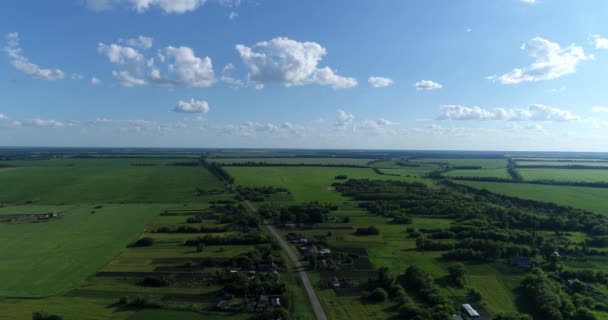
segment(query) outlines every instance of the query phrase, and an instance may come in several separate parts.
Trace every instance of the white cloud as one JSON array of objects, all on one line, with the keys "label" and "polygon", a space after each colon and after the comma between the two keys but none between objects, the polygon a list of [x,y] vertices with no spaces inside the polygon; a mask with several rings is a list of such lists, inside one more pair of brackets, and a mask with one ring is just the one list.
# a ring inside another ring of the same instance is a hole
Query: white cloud
[{"label": "white cloud", "polygon": [[8,116],[7,116],[4,114],[0,113],[0,121],[5,121],[9,120]]},{"label": "white cloud", "polygon": [[608,113],[608,107],[602,106],[595,106],[597,107],[593,107],[592,110],[593,113]]},{"label": "white cloud", "polygon": [[593,41],[594,39],[594,44],[596,49],[608,49],[608,38],[604,38],[599,35],[592,35]]},{"label": "white cloud", "polygon": [[528,4],[533,4],[537,3],[537,0],[520,0],[520,2]]},{"label": "white cloud", "polygon": [[71,79],[74,80],[80,80],[84,79],[84,75],[75,73],[71,75]]},{"label": "white cloud", "polygon": [[59,69],[48,69],[42,68],[35,64],[29,61],[29,59],[23,55],[20,45],[20,41],[19,34],[15,32],[7,34],[6,37],[7,44],[4,48],[5,53],[6,52],[11,63],[16,69],[33,78],[38,79],[52,81],[64,79],[65,75],[65,72]]},{"label": "white cloud", "polygon": [[166,13],[172,13],[179,14],[184,13],[198,9],[202,5],[207,1],[205,0],[127,0],[131,5],[133,9],[139,13],[143,13],[147,11],[151,8],[156,8],[160,9]]},{"label": "white cloud", "polygon": [[378,120],[364,120],[359,127],[362,129],[372,131],[376,133],[386,133],[388,128],[388,127],[397,125],[400,123],[395,122],[382,118]]},{"label": "white cloud", "polygon": [[437,119],[441,120],[493,120],[516,121],[554,121],[558,122],[579,120],[580,118],[568,111],[553,107],[537,104],[524,108],[497,108],[493,110],[486,109],[475,106],[471,107],[458,105],[444,105],[440,107],[440,114]]},{"label": "white cloud", "polygon": [[23,125],[27,126],[38,127],[61,128],[62,128],[66,126],[64,123],[56,120],[50,119],[41,119],[37,118],[35,119],[30,119],[23,121]]},{"label": "white cloud", "polygon": [[237,12],[231,11],[228,16],[229,20],[236,20],[234,19],[238,18],[239,14]]},{"label": "white cloud", "polygon": [[356,117],[351,113],[349,113],[341,109],[338,109],[337,111],[338,117],[338,121],[334,124],[339,128],[344,129],[351,125]]},{"label": "white cloud", "polygon": [[101,82],[101,80],[100,79],[96,77],[92,77],[90,80],[91,84],[96,85],[100,84]]},{"label": "white cloud", "polygon": [[236,67],[231,63],[228,64],[227,65],[226,64],[222,70],[221,79],[221,81],[235,86],[242,86],[243,84],[241,80],[237,79],[233,76],[236,71]]},{"label": "white cloud", "polygon": [[123,39],[119,39],[119,43],[123,43],[131,47],[132,47],[144,50],[150,49],[153,45],[153,38],[140,35],[139,36],[135,38]]},{"label": "white cloud", "polygon": [[523,68],[517,68],[505,74],[498,76],[491,76],[487,79],[504,84],[516,84],[524,82],[532,82],[555,79],[565,75],[575,73],[577,65],[582,61],[592,58],[585,55],[582,47],[573,45],[563,49],[558,44],[540,37],[536,37],[521,45],[521,47],[527,54],[535,59],[535,62],[528,66]]},{"label": "white cloud", "polygon": [[326,49],[314,42],[300,42],[286,38],[279,37],[268,41],[259,42],[251,48],[241,44],[236,44],[236,49],[249,72],[249,79],[258,85],[262,86],[266,84],[277,83],[287,86],[293,86],[309,84],[316,84],[332,86],[334,88],[349,88],[357,85],[356,79],[339,75],[333,70],[328,67],[318,67],[319,63],[326,54]]},{"label": "white cloud", "polygon": [[367,82],[375,88],[377,88],[386,87],[391,85],[395,82],[391,79],[386,77],[369,77]]},{"label": "white cloud", "polygon": [[422,81],[417,81],[414,85],[417,91],[423,91],[421,90],[429,91],[433,90],[440,89],[444,86],[440,84],[430,80],[420,80]]},{"label": "white cloud", "polygon": [[185,113],[207,113],[210,109],[207,101],[191,99],[190,101],[179,101],[177,105],[173,109],[174,112]]},{"label": "white cloud", "polygon": [[[148,84],[149,82],[167,86],[206,87],[211,86],[215,81],[212,63],[209,57],[201,58],[197,57],[192,49],[188,47],[176,47],[170,46],[166,48],[158,54],[158,60],[161,65],[157,65],[154,58],[147,58],[135,48],[114,44],[107,45],[103,43],[99,43],[98,48],[98,52],[106,56],[110,62],[121,68],[112,72],[113,78],[126,87],[130,87]],[[165,68],[161,71],[160,66]]]}]

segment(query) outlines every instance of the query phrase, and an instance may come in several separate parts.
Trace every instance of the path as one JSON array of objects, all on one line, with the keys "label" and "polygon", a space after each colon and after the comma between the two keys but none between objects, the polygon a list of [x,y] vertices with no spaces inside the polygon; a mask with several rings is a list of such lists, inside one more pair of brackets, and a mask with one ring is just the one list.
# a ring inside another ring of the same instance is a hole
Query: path
[{"label": "path", "polygon": [[[317,320],[327,320],[326,316],[312,284],[297,255],[280,234],[272,225],[266,224],[265,225],[269,232],[278,242],[282,248],[287,254],[294,264],[299,274],[302,283],[306,292],[314,313]],[[258,210],[248,201],[244,201],[245,205],[254,212]]]}]

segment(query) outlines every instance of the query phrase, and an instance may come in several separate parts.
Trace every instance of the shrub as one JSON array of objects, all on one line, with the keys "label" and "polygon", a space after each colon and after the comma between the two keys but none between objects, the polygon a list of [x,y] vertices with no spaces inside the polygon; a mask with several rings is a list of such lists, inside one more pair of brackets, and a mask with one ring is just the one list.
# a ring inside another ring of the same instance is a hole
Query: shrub
[{"label": "shrub", "polygon": [[344,175],[338,175],[333,179],[340,180],[344,180],[348,179],[348,176]]},{"label": "shrub", "polygon": [[368,297],[368,301],[369,300],[373,302],[381,302],[385,301],[388,297],[388,295],[386,291],[382,288],[377,288],[371,292]]},{"label": "shrub", "polygon": [[144,237],[139,239],[130,246],[135,247],[145,247],[152,246],[154,243],[156,241],[152,238],[148,237]]},{"label": "shrub", "polygon": [[60,320],[64,319],[62,317],[58,315],[48,314],[47,312],[43,311],[32,312],[32,320]]},{"label": "shrub", "polygon": [[370,235],[378,235],[380,232],[381,231],[377,228],[373,226],[370,226],[366,228],[357,228],[356,231],[356,235],[361,235],[365,236]]},{"label": "shrub", "polygon": [[144,277],[139,283],[139,285],[143,286],[152,287],[159,287],[168,286],[170,283],[169,279],[165,277],[159,277],[161,278],[153,277]]}]

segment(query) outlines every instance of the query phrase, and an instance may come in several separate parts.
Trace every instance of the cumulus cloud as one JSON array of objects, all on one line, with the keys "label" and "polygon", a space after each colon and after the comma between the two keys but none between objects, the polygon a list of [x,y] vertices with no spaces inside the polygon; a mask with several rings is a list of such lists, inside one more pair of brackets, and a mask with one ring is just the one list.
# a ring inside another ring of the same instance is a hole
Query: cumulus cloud
[{"label": "cumulus cloud", "polygon": [[80,80],[84,79],[84,75],[75,73],[71,75],[71,79],[74,80]]},{"label": "cumulus cloud", "polygon": [[592,110],[593,113],[608,113],[608,107],[602,106],[595,106],[597,107],[593,107]]},{"label": "cumulus cloud", "polygon": [[365,120],[361,123],[360,128],[365,130],[369,130],[374,132],[377,133],[384,133],[386,132],[388,127],[397,125],[400,123],[395,122],[382,118],[378,120]]},{"label": "cumulus cloud", "polygon": [[8,116],[7,116],[4,114],[0,113],[0,121],[5,121],[9,120]]},{"label": "cumulus cloud", "polygon": [[482,120],[480,121],[491,120],[518,121],[554,121],[558,122],[579,120],[580,118],[568,111],[553,107],[537,104],[524,108],[498,108],[491,110],[486,109],[475,106],[470,107],[459,105],[444,105],[440,107],[440,114],[438,117],[439,120]]},{"label": "cumulus cloud", "polygon": [[119,67],[119,70],[112,71],[113,78],[119,82],[122,86],[131,87],[154,83],[167,86],[206,87],[211,86],[215,81],[214,73],[212,63],[209,57],[200,58],[195,55],[193,49],[184,46],[178,47],[169,46],[158,53],[158,65],[154,58],[146,58],[140,51],[135,48],[118,44],[113,44],[107,45],[103,43],[98,43],[98,52],[107,57],[110,62]]},{"label": "cumulus cloud", "polygon": [[440,84],[430,80],[420,80],[422,81],[417,81],[414,85],[417,91],[421,91],[424,90],[429,91],[433,90],[440,89],[444,86]]},{"label": "cumulus cloud", "polygon": [[334,88],[349,88],[357,85],[356,79],[339,75],[333,70],[328,67],[318,67],[319,63],[326,54],[326,49],[314,42],[300,42],[286,38],[279,37],[268,41],[260,42],[251,47],[240,44],[236,44],[236,49],[249,72],[249,79],[259,86],[277,82],[286,86],[293,86],[309,84],[317,84],[330,86]]},{"label": "cumulus cloud", "polygon": [[395,82],[391,79],[386,77],[369,77],[368,80],[368,82],[372,87],[377,88],[386,87],[391,85]]},{"label": "cumulus cloud", "polygon": [[533,4],[537,3],[537,0],[520,0],[520,2],[528,4]]},{"label": "cumulus cloud", "polygon": [[29,59],[23,55],[20,45],[20,39],[19,34],[15,32],[16,33],[10,33],[6,35],[6,40],[7,44],[4,49],[11,63],[16,69],[33,78],[38,79],[52,81],[64,79],[65,75],[65,72],[59,69],[43,68],[29,61]]},{"label": "cumulus cloud", "polygon": [[241,80],[235,78],[234,75],[236,71],[236,67],[231,63],[225,65],[223,69],[222,68],[221,81],[230,84],[234,86],[242,86],[243,84]]},{"label": "cumulus cloud", "polygon": [[206,113],[210,110],[208,102],[203,100],[198,100],[192,99],[189,101],[179,101],[178,103],[173,109],[174,112],[183,113]]},{"label": "cumulus cloud", "polygon": [[153,45],[153,38],[140,35],[139,36],[135,38],[123,39],[119,39],[119,43],[123,43],[131,47],[132,47],[144,50],[150,49]]},{"label": "cumulus cloud", "polygon": [[336,123],[334,124],[339,128],[344,129],[351,125],[355,119],[355,116],[351,113],[345,111],[341,109],[337,110],[338,119]]},{"label": "cumulus cloud", "polygon": [[100,79],[96,77],[92,77],[90,80],[91,84],[96,85],[100,84],[101,82],[101,80]]},{"label": "cumulus cloud", "polygon": [[172,13],[179,14],[187,12],[196,10],[207,1],[205,0],[128,0],[133,9],[139,13],[143,13],[147,11],[152,8],[157,8],[161,10],[166,13]]},{"label": "cumulus cloud", "polygon": [[39,127],[58,128],[62,128],[66,126],[64,123],[53,119],[41,119],[37,118],[35,119],[29,119],[22,122],[23,126]]},{"label": "cumulus cloud", "polygon": [[593,38],[594,44],[596,49],[608,49],[608,38],[604,38],[599,35],[592,35],[592,40]]},{"label": "cumulus cloud", "polygon": [[239,14],[237,12],[231,11],[228,16],[229,20],[236,20],[234,19],[238,18]]},{"label": "cumulus cloud", "polygon": [[487,78],[491,80],[503,84],[516,84],[524,82],[533,82],[556,79],[565,75],[575,73],[577,65],[582,61],[590,59],[590,57],[586,56],[582,47],[574,45],[562,49],[558,43],[555,43],[540,37],[536,37],[523,44],[520,49],[524,51],[536,61],[527,67],[513,69],[513,70],[500,76],[494,75]]}]

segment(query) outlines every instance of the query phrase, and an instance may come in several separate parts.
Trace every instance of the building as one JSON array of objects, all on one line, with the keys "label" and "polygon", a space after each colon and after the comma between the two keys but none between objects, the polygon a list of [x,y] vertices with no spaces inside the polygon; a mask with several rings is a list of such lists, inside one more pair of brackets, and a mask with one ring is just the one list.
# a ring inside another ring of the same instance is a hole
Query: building
[{"label": "building", "polygon": [[479,313],[469,304],[462,304],[461,309],[471,318],[476,319],[480,317]]},{"label": "building", "polygon": [[270,301],[271,301],[271,305],[274,309],[275,308],[281,307],[281,304],[280,297],[272,297]]}]

